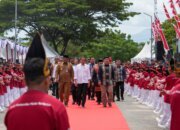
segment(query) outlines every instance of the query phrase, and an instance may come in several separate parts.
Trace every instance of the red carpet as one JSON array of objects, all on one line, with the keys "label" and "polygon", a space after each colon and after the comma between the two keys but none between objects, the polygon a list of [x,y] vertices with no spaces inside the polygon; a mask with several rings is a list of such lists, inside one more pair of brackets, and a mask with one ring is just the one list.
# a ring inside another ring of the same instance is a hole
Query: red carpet
[{"label": "red carpet", "polygon": [[113,104],[111,109],[110,107],[105,108],[104,109],[102,105],[97,105],[95,101],[87,101],[86,103],[86,107],[84,108],[82,108],[76,105],[69,105],[67,108],[68,113],[71,127],[71,130],[129,130],[127,123],[122,114],[116,105],[117,104]]}]

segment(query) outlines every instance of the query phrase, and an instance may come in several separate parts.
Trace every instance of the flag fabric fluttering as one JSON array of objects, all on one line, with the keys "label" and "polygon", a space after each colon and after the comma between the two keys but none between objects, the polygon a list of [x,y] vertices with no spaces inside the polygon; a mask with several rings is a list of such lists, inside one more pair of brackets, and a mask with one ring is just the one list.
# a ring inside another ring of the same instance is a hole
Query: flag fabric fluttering
[{"label": "flag fabric fluttering", "polygon": [[170,20],[171,20],[171,18],[167,9],[164,3],[163,4],[164,9],[167,19]]},{"label": "flag fabric fluttering", "polygon": [[158,31],[154,22],[152,24],[152,29],[154,40],[157,41],[158,39]]},{"label": "flag fabric fluttering", "polygon": [[177,38],[179,38],[180,40],[180,31],[176,25],[172,24],[175,30]]},{"label": "flag fabric fluttering", "polygon": [[176,0],[176,4],[177,4],[179,8],[180,6],[180,0]]},{"label": "flag fabric fluttering", "polygon": [[[177,24],[178,28],[180,28],[180,19],[177,13],[173,0],[168,1],[170,2],[170,6],[172,10],[172,14],[174,15],[174,18]],[[176,0],[176,2],[177,2],[177,1]],[[179,1],[180,1],[180,0],[179,0]]]},{"label": "flag fabric fluttering", "polygon": [[167,51],[171,50],[170,49],[165,36],[162,29],[161,24],[158,18],[155,16],[155,25],[157,29],[163,43],[164,49]]}]

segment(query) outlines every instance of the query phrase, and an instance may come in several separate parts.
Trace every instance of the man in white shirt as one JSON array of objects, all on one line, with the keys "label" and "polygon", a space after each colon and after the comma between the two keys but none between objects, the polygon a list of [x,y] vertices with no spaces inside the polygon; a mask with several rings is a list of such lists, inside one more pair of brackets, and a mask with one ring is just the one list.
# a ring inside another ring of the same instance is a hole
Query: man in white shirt
[{"label": "man in white shirt", "polygon": [[81,104],[83,108],[85,107],[86,97],[87,88],[90,86],[91,75],[90,72],[89,65],[86,64],[86,59],[83,57],[82,57],[80,62],[81,63],[77,65],[75,73],[75,85],[78,86],[78,91],[77,102],[80,107]]},{"label": "man in white shirt", "polygon": [[59,61],[59,59],[57,58],[55,58],[55,62],[53,67],[52,76],[53,83],[52,88],[52,93],[53,91],[52,95],[56,97],[58,99],[59,99],[58,88],[58,82],[56,80],[56,72]]},{"label": "man in white shirt", "polygon": [[[74,81],[71,87],[71,93],[72,91],[73,104],[72,102],[73,106],[76,102],[77,104],[77,85],[76,87],[75,83]],[[73,64],[74,62],[73,66],[74,74],[76,71],[77,65],[79,64],[79,60],[78,59],[74,59]]]}]

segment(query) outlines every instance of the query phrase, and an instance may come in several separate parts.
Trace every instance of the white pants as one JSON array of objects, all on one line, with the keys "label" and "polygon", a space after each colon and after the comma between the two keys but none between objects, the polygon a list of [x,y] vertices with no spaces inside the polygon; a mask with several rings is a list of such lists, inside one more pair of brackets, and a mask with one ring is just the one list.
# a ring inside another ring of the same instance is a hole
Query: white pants
[{"label": "white pants", "polygon": [[20,96],[24,94],[27,90],[27,87],[23,87],[25,88],[20,88]]},{"label": "white pants", "polygon": [[0,107],[5,107],[5,105],[4,98],[5,100],[4,95],[0,95]]},{"label": "white pants", "polygon": [[7,90],[9,102],[10,103],[14,102],[13,101],[13,96],[12,89],[10,89],[10,86],[7,86]]},{"label": "white pants", "polygon": [[14,100],[15,100],[20,97],[20,89],[18,87],[14,87],[13,90],[13,96]]},{"label": "white pants", "polygon": [[164,103],[163,116],[161,119],[160,124],[162,125],[166,125],[166,124],[169,120],[171,116],[171,111],[170,104],[166,103]]}]

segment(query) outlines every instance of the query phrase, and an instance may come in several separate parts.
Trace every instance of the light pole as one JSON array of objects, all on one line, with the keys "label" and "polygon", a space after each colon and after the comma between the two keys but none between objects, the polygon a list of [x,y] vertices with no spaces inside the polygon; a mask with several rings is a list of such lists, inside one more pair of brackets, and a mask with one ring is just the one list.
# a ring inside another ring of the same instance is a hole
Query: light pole
[{"label": "light pole", "polygon": [[151,61],[152,59],[152,36],[153,34],[152,29],[153,17],[152,15],[146,13],[142,13],[147,16],[151,19],[151,38],[150,36],[151,40]]},{"label": "light pole", "polygon": [[14,55],[14,64],[16,61],[16,55],[17,51],[16,47],[17,43],[17,3],[18,5],[17,0],[15,0],[15,42]]}]

